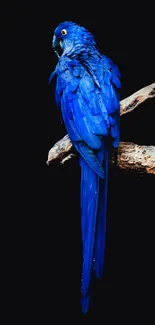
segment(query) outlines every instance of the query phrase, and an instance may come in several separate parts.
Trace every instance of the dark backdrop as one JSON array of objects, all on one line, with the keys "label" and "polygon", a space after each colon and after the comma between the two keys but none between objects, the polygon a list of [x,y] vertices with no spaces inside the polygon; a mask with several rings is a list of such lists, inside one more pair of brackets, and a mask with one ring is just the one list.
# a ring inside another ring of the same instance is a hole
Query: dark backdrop
[{"label": "dark backdrop", "polygon": [[[5,11],[1,13],[3,25],[4,74],[3,83],[6,87],[5,102],[6,121],[5,134],[7,153],[4,160],[8,162],[6,174],[8,178],[6,213],[6,234],[4,242],[6,267],[7,299],[10,303],[12,319],[18,319],[21,325],[25,319],[43,324],[57,323],[62,315],[62,322],[82,323],[94,319],[96,323],[110,324],[114,321],[126,323],[130,319],[149,317],[153,305],[154,259],[154,176],[125,175],[118,172],[117,176],[110,175],[107,224],[107,241],[104,278],[100,281],[93,280],[92,304],[88,314],[83,318],[80,309],[80,291],[81,245],[79,198],[80,172],[77,159],[72,159],[63,166],[58,163],[47,168],[46,162],[48,151],[54,143],[66,134],[54,101],[54,86],[48,84],[48,77],[55,67],[57,59],[52,51],[51,42],[55,27],[64,20],[72,20],[88,28],[94,34],[102,52],[113,59],[122,72],[122,81],[121,100],[137,90],[154,82],[154,57],[152,8],[146,4],[136,9],[135,5],[127,4],[108,4],[97,2],[87,4],[76,2],[69,3],[64,1],[60,3],[44,2],[38,3],[27,1],[5,1]],[[154,124],[155,120],[154,100],[148,100],[133,112],[121,117],[121,141],[132,141],[139,144],[155,144]]]}]

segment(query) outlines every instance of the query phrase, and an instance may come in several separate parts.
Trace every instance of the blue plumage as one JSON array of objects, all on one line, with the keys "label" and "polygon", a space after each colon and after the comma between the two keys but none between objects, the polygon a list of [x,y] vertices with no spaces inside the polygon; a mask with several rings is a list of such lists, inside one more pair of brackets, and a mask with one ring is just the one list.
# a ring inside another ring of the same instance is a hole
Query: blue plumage
[{"label": "blue plumage", "polygon": [[82,266],[81,289],[81,300],[82,312],[86,313],[90,305],[91,287],[91,274],[93,270],[97,277],[101,278],[103,272],[106,231],[107,188],[108,182],[108,153],[111,146],[117,148],[119,141],[120,128],[119,124],[120,110],[118,90],[121,86],[120,81],[120,73],[118,67],[108,58],[104,55],[100,54],[93,36],[88,30],[72,22],[65,22],[60,24],[55,30],[52,45],[58,57],[58,62],[55,71],[50,75],[49,83],[55,75],[56,77],[56,87],[55,94],[57,106],[61,107],[62,115],[66,129],[73,144],[79,155],[81,171],[81,225],[83,256]]}]

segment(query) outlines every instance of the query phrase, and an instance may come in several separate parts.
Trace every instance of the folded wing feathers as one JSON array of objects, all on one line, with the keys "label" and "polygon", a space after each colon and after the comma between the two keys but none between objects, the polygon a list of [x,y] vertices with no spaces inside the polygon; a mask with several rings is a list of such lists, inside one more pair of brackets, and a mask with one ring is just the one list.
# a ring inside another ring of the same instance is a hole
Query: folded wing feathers
[{"label": "folded wing feathers", "polygon": [[83,140],[91,149],[99,149],[101,146],[101,137],[110,134],[113,139],[113,144],[118,143],[118,135],[119,131],[115,114],[118,114],[119,108],[119,102],[114,87],[120,88],[121,85],[119,80],[120,74],[118,69],[111,60],[104,56],[102,56],[103,67],[98,71],[93,72],[95,77],[101,75],[99,82],[100,84],[100,90],[92,76],[92,73],[89,74],[87,70],[76,60],[69,61],[67,70],[66,65],[61,65],[63,71],[58,75],[56,91],[61,96],[63,92],[63,113],[68,132],[72,141],[79,141]]}]

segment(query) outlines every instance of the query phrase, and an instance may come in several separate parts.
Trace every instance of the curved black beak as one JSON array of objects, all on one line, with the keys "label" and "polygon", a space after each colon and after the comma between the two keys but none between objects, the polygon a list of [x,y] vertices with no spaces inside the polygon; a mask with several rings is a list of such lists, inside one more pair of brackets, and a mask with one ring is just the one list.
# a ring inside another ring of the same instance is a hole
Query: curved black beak
[{"label": "curved black beak", "polygon": [[54,51],[58,57],[59,59],[60,57],[59,52],[61,49],[60,41],[54,34],[52,42],[52,46],[54,50]]},{"label": "curved black beak", "polygon": [[54,49],[59,45],[59,41],[54,34],[53,38],[52,43],[53,50]]}]

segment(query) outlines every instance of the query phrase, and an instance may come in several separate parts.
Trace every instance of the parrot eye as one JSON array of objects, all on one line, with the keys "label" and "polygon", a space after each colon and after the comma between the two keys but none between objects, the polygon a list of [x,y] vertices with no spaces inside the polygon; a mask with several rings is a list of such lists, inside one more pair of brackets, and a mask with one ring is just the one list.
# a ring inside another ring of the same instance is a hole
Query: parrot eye
[{"label": "parrot eye", "polygon": [[62,29],[61,32],[62,35],[66,35],[67,33],[66,29]]}]

